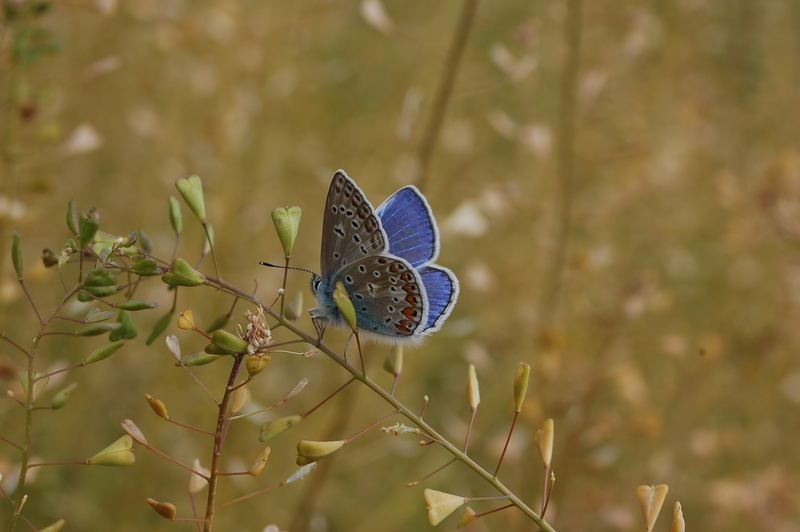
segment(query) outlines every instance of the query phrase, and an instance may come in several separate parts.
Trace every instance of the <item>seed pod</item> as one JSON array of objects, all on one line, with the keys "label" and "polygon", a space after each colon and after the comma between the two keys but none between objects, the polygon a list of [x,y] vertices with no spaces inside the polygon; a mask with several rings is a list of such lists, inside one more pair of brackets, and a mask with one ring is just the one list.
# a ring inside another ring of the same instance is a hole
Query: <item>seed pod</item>
[{"label": "seed pod", "polygon": [[147,445],[148,443],[145,437],[137,425],[130,419],[126,419],[121,422],[121,426],[126,433],[132,438],[139,443],[143,445]]},{"label": "seed pod", "polygon": [[266,422],[261,426],[260,433],[260,441],[265,442],[271,439],[295,425],[301,422],[303,418],[299,415],[291,415]]},{"label": "seed pod", "polygon": [[128,301],[124,301],[116,304],[115,307],[122,310],[133,311],[143,310],[148,309],[152,309],[157,307],[157,303],[152,301],[142,301],[130,300]]},{"label": "seed pod", "polygon": [[12,250],[11,248],[12,261],[18,280],[23,280],[24,277],[23,272],[23,260],[21,248],[21,235],[16,231],[12,236]]},{"label": "seed pod", "polygon": [[191,287],[205,284],[206,280],[203,274],[193,268],[183,258],[177,258],[173,263],[171,271],[167,272],[162,275],[162,281],[171,286],[186,286]]},{"label": "seed pod", "polygon": [[296,206],[292,207],[276,208],[272,210],[272,219],[286,257],[290,257],[298,233],[301,216],[301,208]]},{"label": "seed pod", "polygon": [[66,224],[71,233],[77,236],[78,232],[78,217],[76,211],[76,204],[75,200],[69,200],[66,215]]},{"label": "seed pod", "polygon": [[99,323],[95,324],[91,324],[77,330],[74,334],[77,336],[82,336],[86,337],[91,336],[97,336],[108,332],[121,327],[121,323]]},{"label": "seed pod", "polygon": [[125,342],[120,340],[115,342],[102,346],[94,350],[83,362],[88,365],[89,364],[97,362],[109,357],[115,352],[123,346]]},{"label": "seed pod", "polygon": [[117,466],[129,466],[135,464],[135,456],[132,450],[133,446],[133,440],[130,435],[126,434],[115,441],[92,457],[86,462],[90,465]]},{"label": "seed pod", "polygon": [[177,325],[180,329],[185,330],[193,330],[197,327],[194,318],[193,313],[191,309],[187,309],[180,314],[177,321]]},{"label": "seed pod", "polygon": [[636,490],[636,494],[640,504],[647,532],[651,532],[657,519],[669,488],[665,483],[655,486],[640,485]]},{"label": "seed pod", "polygon": [[65,406],[74,390],[77,388],[78,384],[74,382],[68,385],[56,393],[52,398],[51,407],[53,410],[57,410]]},{"label": "seed pod", "polygon": [[262,471],[267,463],[270,455],[271,449],[270,447],[265,447],[251,466],[248,471],[248,474],[254,477],[259,475]]},{"label": "seed pod", "polygon": [[518,364],[514,382],[514,390],[515,410],[517,413],[521,412],[527,391],[529,382],[530,370],[531,368],[529,364],[522,362]]},{"label": "seed pod", "polygon": [[65,523],[65,519],[59,519],[59,520],[43,528],[39,529],[39,532],[59,532],[63,527]]},{"label": "seed pod", "polygon": [[265,369],[270,362],[272,358],[268,355],[249,355],[245,360],[245,366],[247,370],[250,377],[252,377],[256,375]]},{"label": "seed pod", "polygon": [[198,352],[183,357],[180,364],[191,367],[192,366],[200,366],[215,362],[224,357],[216,354],[210,354],[203,352]]},{"label": "seed pod", "polygon": [[150,345],[164,332],[171,322],[173,313],[174,312],[170,311],[159,319],[154,325],[152,330],[146,341],[146,345]]},{"label": "seed pod", "polygon": [[149,506],[157,513],[164,518],[173,521],[175,520],[177,513],[175,505],[171,503],[165,502],[159,502],[151,498],[147,498],[146,501]]},{"label": "seed pod", "polygon": [[92,241],[99,227],[99,225],[95,218],[91,216],[82,215],[79,220],[79,233],[78,231],[79,245],[80,249],[82,249]]},{"label": "seed pod", "polygon": [[297,445],[297,465],[304,465],[318,460],[333,453],[342,447],[347,442],[346,440],[330,441],[318,441],[300,440]]},{"label": "seed pod", "polygon": [[389,353],[385,358],[383,366],[386,371],[395,376],[399,376],[402,372],[403,364],[403,349],[401,345],[394,345]]},{"label": "seed pod", "polygon": [[176,182],[176,187],[189,207],[198,219],[204,223],[206,220],[203,187],[200,177],[195,174],[187,178],[178,179]]},{"label": "seed pod", "polygon": [[302,315],[303,309],[303,292],[297,291],[294,296],[285,308],[284,311],[284,317],[290,321],[295,321],[299,319]]},{"label": "seed pod", "polygon": [[151,408],[157,415],[163,419],[168,421],[170,418],[168,411],[163,401],[154,397],[150,394],[146,394],[145,397],[148,403]]},{"label": "seed pod", "polygon": [[140,276],[151,276],[160,273],[160,271],[155,260],[150,258],[145,258],[136,262],[131,266],[131,270],[135,273]]},{"label": "seed pod", "polygon": [[119,328],[112,330],[109,336],[109,340],[113,341],[127,339],[134,339],[138,334],[138,330],[133,321],[130,312],[126,310],[122,310],[119,314],[117,322],[121,325]]},{"label": "seed pod", "polygon": [[468,369],[468,378],[467,387],[468,401],[471,409],[476,410],[480,402],[480,397],[479,386],[477,378],[476,371],[474,364],[469,364]]},{"label": "seed pod", "polygon": [[245,352],[247,348],[247,342],[235,335],[225,330],[217,330],[212,334],[213,344],[214,344],[225,351],[229,354],[236,354]]},{"label": "seed pod", "polygon": [[182,214],[180,204],[178,200],[174,197],[170,196],[168,200],[169,206],[169,212],[170,222],[173,230],[176,234],[180,234],[183,229],[183,225]]},{"label": "seed pod", "polygon": [[554,423],[552,419],[547,419],[539,430],[537,430],[534,436],[537,442],[541,458],[546,466],[550,468],[553,452],[554,430]]},{"label": "seed pod", "polygon": [[423,493],[425,502],[428,509],[428,513],[429,523],[433,526],[437,525],[467,501],[464,497],[426,488]]}]

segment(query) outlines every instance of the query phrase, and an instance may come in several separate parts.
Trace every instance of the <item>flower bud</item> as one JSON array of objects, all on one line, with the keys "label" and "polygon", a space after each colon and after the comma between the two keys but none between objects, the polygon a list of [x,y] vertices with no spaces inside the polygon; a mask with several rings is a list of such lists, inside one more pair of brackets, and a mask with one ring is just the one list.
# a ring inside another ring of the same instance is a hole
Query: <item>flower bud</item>
[{"label": "flower bud", "polygon": [[203,274],[193,268],[183,258],[177,258],[173,263],[171,271],[167,272],[162,275],[162,281],[171,286],[184,286],[191,287],[205,284],[206,280]]},{"label": "flower bud", "polygon": [[685,523],[680,502],[677,500],[674,506],[673,520],[671,528],[671,532],[685,532]]},{"label": "flower bud", "polygon": [[114,341],[126,339],[134,339],[138,334],[138,330],[133,321],[130,312],[127,310],[121,310],[117,320],[120,325],[121,326],[111,331],[109,335],[109,340]]},{"label": "flower bud", "polygon": [[249,355],[245,360],[245,366],[250,377],[252,377],[256,375],[265,369],[270,362],[272,358],[268,355]]},{"label": "flower bud", "polygon": [[294,296],[284,310],[284,317],[289,320],[293,322],[297,320],[302,316],[303,308],[303,292],[297,291]]},{"label": "flower bud", "polygon": [[23,260],[21,248],[21,235],[16,231],[12,236],[12,250],[11,248],[12,261],[18,280],[22,280],[24,278],[23,273]]},{"label": "flower bud", "polygon": [[149,405],[154,412],[160,417],[165,420],[169,420],[170,418],[168,411],[164,403],[160,400],[156,398],[149,394],[146,394],[145,397]]},{"label": "flower bud", "polygon": [[297,465],[304,465],[318,460],[326,456],[331,454],[341,448],[346,443],[346,440],[330,441],[318,441],[300,440],[297,445]]},{"label": "flower bud", "polygon": [[517,413],[521,412],[527,391],[528,387],[531,368],[529,364],[522,362],[518,364],[514,381],[514,392],[515,410]]},{"label": "flower bud", "polygon": [[544,464],[548,467],[550,467],[553,453],[554,429],[554,423],[552,419],[547,419],[539,430],[537,430],[534,437],[538,445],[539,452]]},{"label": "flower bud", "polygon": [[122,310],[133,311],[152,309],[158,307],[157,303],[152,301],[148,301],[128,300],[116,304],[115,307]]},{"label": "flower bud", "polygon": [[470,408],[473,410],[477,409],[480,402],[480,394],[478,381],[474,364],[469,364],[468,371],[467,391]]},{"label": "flower bud", "polygon": [[158,514],[166,519],[173,521],[175,520],[177,512],[174,504],[166,502],[159,502],[151,498],[147,498],[146,501],[149,506]]},{"label": "flower bud", "polygon": [[65,406],[74,390],[77,388],[78,384],[73,382],[62,389],[55,394],[52,399],[51,406],[52,410],[57,410]]},{"label": "flower bud", "polygon": [[169,206],[169,216],[171,225],[173,230],[176,234],[181,234],[183,227],[183,223],[181,210],[179,201],[174,197],[170,196],[168,200]]},{"label": "flower bud", "polygon": [[59,520],[43,528],[39,529],[39,532],[59,532],[63,527],[65,523],[65,519],[59,519]]},{"label": "flower bud", "polygon": [[292,249],[298,233],[301,216],[301,211],[300,207],[290,207],[286,208],[276,208],[272,210],[272,219],[286,257],[291,257]]},{"label": "flower bud", "polygon": [[187,309],[180,314],[177,321],[177,325],[180,329],[187,330],[193,330],[197,327],[194,318],[193,313],[191,309]]},{"label": "flower bud", "polygon": [[176,182],[176,188],[182,196],[184,200],[195,215],[203,224],[206,220],[205,206],[204,201],[203,186],[200,177],[195,174],[187,178],[178,179]]},{"label": "flower bud", "polygon": [[259,475],[262,471],[267,463],[270,455],[271,449],[270,447],[265,447],[261,452],[255,461],[251,466],[248,471],[248,475],[255,477]]},{"label": "flower bud", "polygon": [[92,457],[86,462],[90,465],[117,466],[129,466],[135,464],[135,456],[132,450],[133,446],[133,440],[130,435],[126,434],[115,441]]},{"label": "flower bud", "polygon": [[241,386],[234,391],[231,398],[231,412],[235,414],[239,413],[247,404],[251,399],[252,395],[249,389],[245,386]]},{"label": "flower bud", "polygon": [[291,415],[266,422],[261,426],[260,433],[260,441],[265,442],[271,439],[295,425],[301,422],[303,418],[299,415]]},{"label": "flower bud", "polygon": [[431,489],[426,488],[423,493],[424,499],[427,505],[429,522],[432,526],[436,526],[453,512],[461,506],[466,503],[466,499],[463,497]]},{"label": "flower bud", "polygon": [[647,532],[651,532],[657,519],[669,488],[665,483],[655,486],[640,485],[636,490],[636,494],[640,504]]},{"label": "flower bud", "polygon": [[245,352],[247,349],[247,343],[241,338],[225,330],[217,330],[212,335],[213,343],[211,344],[223,350],[223,354],[236,354]]},{"label": "flower bud", "polygon": [[100,361],[110,356],[124,345],[123,339],[109,344],[107,344],[96,349],[87,357],[83,361],[86,365]]},{"label": "flower bud", "polygon": [[356,332],[357,328],[357,321],[355,309],[342,281],[338,281],[332,295],[334,301],[340,313],[353,332]]},{"label": "flower bud", "polygon": [[148,443],[145,437],[137,425],[130,419],[126,419],[121,422],[121,426],[126,433],[133,439],[139,443],[143,445],[147,445]]},{"label": "flower bud", "polygon": [[390,352],[386,357],[384,361],[383,368],[388,372],[396,377],[402,373],[403,365],[403,349],[401,345],[394,345]]}]

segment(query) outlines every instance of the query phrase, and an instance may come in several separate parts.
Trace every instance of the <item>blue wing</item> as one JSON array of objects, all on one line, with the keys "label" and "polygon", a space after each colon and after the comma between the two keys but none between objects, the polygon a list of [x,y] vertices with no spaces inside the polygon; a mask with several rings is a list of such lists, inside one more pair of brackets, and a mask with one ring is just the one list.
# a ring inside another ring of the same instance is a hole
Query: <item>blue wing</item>
[{"label": "blue wing", "polygon": [[427,322],[422,333],[434,332],[440,328],[452,310],[458,298],[459,292],[458,280],[450,270],[437,265],[423,266],[418,270],[424,286],[428,304]]},{"label": "blue wing", "polygon": [[393,194],[377,209],[376,213],[387,236],[390,253],[405,259],[416,268],[437,258],[439,250],[439,239],[438,230],[428,203],[416,187],[412,186],[406,186]]}]

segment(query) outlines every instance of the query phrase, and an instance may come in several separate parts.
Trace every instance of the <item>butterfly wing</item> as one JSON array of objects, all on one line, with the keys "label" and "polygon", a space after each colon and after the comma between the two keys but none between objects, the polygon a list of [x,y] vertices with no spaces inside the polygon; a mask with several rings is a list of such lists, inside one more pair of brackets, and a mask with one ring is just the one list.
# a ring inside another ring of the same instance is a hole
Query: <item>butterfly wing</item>
[{"label": "butterfly wing", "polygon": [[363,330],[390,337],[408,337],[422,334],[424,325],[428,323],[427,298],[424,285],[419,273],[403,258],[384,255],[379,255],[362,258],[340,270],[335,276],[331,284],[342,281],[356,310],[358,327]]},{"label": "butterfly wing", "polygon": [[365,257],[380,254],[386,251],[387,245],[386,235],[372,206],[358,187],[347,175],[344,171],[340,170],[334,174],[327,196],[323,225],[321,260],[322,278],[328,278],[344,268]]},{"label": "butterfly wing", "polygon": [[459,292],[459,284],[457,278],[449,269],[436,265],[430,265],[421,267],[418,271],[426,292],[428,311],[427,319],[422,332],[426,334],[439,330],[451,312],[458,298]]},{"label": "butterfly wing", "polygon": [[418,267],[425,263],[434,261],[438,255],[439,249],[439,239],[438,230],[431,210],[426,200],[415,186],[406,186],[393,194],[377,209],[376,213],[380,220],[388,239],[389,252],[393,255],[405,258],[413,267]]}]

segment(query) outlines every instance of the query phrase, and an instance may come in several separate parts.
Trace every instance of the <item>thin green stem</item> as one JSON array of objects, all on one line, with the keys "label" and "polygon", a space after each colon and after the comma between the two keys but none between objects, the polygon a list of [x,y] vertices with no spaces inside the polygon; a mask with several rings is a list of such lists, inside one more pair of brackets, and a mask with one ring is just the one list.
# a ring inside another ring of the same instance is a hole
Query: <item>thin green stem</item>
[{"label": "thin green stem", "polygon": [[325,354],[335,363],[347,371],[355,378],[396,409],[398,413],[414,423],[431,438],[435,440],[452,455],[504,495],[528,517],[538,525],[540,529],[546,532],[555,532],[554,528],[542,518],[519,497],[495,477],[438,432],[418,415],[375,382],[346,361],[343,357],[326,345],[281,317],[255,297],[245,293],[234,286],[220,279],[208,278],[209,282],[221,290],[240,297],[252,303],[262,305],[268,313],[278,320],[290,331],[298,337],[313,345],[317,345],[318,349]]},{"label": "thin green stem", "polygon": [[494,474],[495,478],[497,476],[505,456],[512,435],[520,412],[515,410],[511,425],[508,434],[501,454],[496,467]]}]

